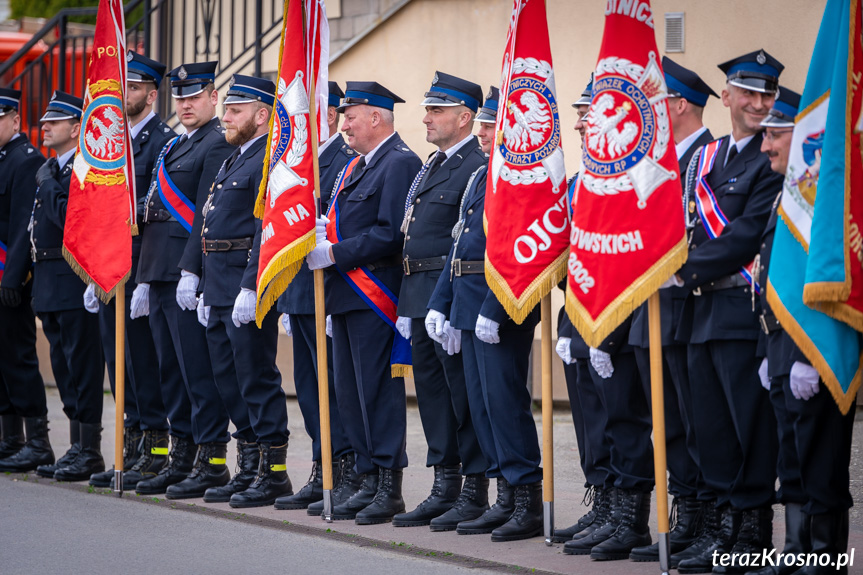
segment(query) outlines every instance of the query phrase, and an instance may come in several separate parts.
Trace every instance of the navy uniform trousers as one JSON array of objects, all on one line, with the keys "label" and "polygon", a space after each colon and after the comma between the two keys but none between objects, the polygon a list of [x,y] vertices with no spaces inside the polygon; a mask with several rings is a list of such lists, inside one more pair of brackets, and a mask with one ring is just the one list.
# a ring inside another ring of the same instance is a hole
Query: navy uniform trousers
[{"label": "navy uniform trousers", "polygon": [[22,300],[19,306],[11,308],[0,305],[0,415],[16,415],[20,417],[41,417],[47,415],[47,407],[45,389],[39,368],[36,350],[36,334],[35,317],[30,300],[30,285],[22,287]]}]

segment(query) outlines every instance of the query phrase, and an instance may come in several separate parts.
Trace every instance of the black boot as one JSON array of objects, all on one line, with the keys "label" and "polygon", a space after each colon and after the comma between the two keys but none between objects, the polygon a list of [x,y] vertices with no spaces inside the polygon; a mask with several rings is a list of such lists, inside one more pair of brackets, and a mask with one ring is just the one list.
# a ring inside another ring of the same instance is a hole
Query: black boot
[{"label": "black boot", "polygon": [[223,502],[229,502],[234,494],[247,490],[257,476],[260,463],[260,449],[257,443],[246,442],[237,439],[237,468],[231,479],[226,485],[207,489],[203,496],[203,500],[208,503]]},{"label": "black boot", "polygon": [[584,522],[587,526],[573,534],[570,540],[575,540],[590,536],[607,522],[611,516],[615,499],[615,488],[611,487],[597,487],[594,494],[594,514],[592,520],[588,521],[586,516]]},{"label": "black boot", "polygon": [[616,530],[610,538],[592,548],[590,554],[591,558],[599,561],[628,559],[633,548],[650,544],[651,538],[649,524],[651,493],[634,490],[619,490],[618,495],[620,513],[619,522]]},{"label": "black boot", "polygon": [[572,539],[575,534],[580,532],[593,523],[596,517],[597,500],[596,496],[600,489],[595,486],[590,485],[584,495],[582,505],[591,506],[591,509],[579,519],[576,523],[569,527],[560,529],[554,529],[552,539],[552,543],[564,543]]},{"label": "black boot", "polygon": [[154,477],[145,477],[136,484],[135,490],[138,495],[153,495],[165,493],[168,487],[183,481],[192,470],[196,456],[196,449],[191,440],[173,436],[171,450],[168,462]]},{"label": "black boot", "polygon": [[736,541],[741,524],[741,513],[727,504],[713,511],[721,517],[717,528],[710,536],[707,532],[682,553],[689,553],[689,558],[680,560],[677,566],[678,572],[682,574],[709,573],[713,572],[714,556],[730,553]]},{"label": "black boot", "polygon": [[491,542],[500,542],[520,540],[541,535],[543,527],[542,482],[538,482],[527,485],[515,486],[515,509],[507,522],[491,532]]},{"label": "black boot", "polygon": [[[143,433],[140,429],[132,427],[127,427],[124,431],[124,440],[123,469],[124,473],[132,469],[141,455],[141,449],[143,449]],[[112,481],[114,477],[115,467],[110,470],[93,474],[90,478],[89,485],[103,488],[112,486]]]},{"label": "black boot", "polygon": [[[810,524],[809,517],[803,513],[801,503],[785,503],[785,541],[782,555],[798,555],[808,553],[811,545],[810,538]],[[800,568],[796,565],[788,566],[781,562],[777,565],[766,565],[760,569],[747,572],[747,575],[791,575]]]},{"label": "black boot", "polygon": [[69,420],[70,440],[70,447],[64,455],[51,464],[43,465],[39,465],[36,469],[37,475],[50,479],[54,477],[56,470],[68,465],[74,460],[81,448],[80,437],[80,422],[76,420]]},{"label": "black boot", "polygon": [[462,478],[459,472],[459,466],[434,466],[434,481],[429,496],[410,512],[396,515],[392,520],[393,526],[398,527],[408,527],[428,525],[432,519],[443,514],[453,506],[461,490],[462,484]]},{"label": "black boot", "polygon": [[[323,500],[323,468],[320,461],[314,461],[312,470],[309,478],[306,484],[295,494],[279,497],[275,502],[274,507],[278,510],[301,509],[307,508],[311,504]],[[336,469],[334,469],[333,478],[337,477]]]},{"label": "black boot", "polygon": [[87,480],[92,474],[103,472],[106,468],[101,452],[101,424],[90,424],[80,423],[80,429],[81,449],[76,457],[69,465],[57,469],[54,475],[54,480],[70,482]]},{"label": "black boot", "polygon": [[752,565],[752,561],[747,561],[747,565],[741,566],[732,559],[739,557],[752,557],[761,556],[765,550],[769,552],[773,549],[772,537],[773,519],[773,507],[767,507],[741,511],[741,521],[737,539],[731,549],[732,561],[730,565],[720,565],[713,567],[712,573],[719,575],[740,574],[745,573],[751,569],[750,564],[754,567],[760,567],[763,565]]},{"label": "black boot", "polygon": [[371,504],[377,493],[378,489],[379,477],[377,472],[364,474],[359,477],[361,481],[360,488],[344,501],[338,504],[334,504],[333,515],[333,520],[352,520],[356,518],[357,513],[366,507]]},{"label": "black boot", "polygon": [[564,553],[571,555],[589,555],[593,547],[610,538],[614,533],[619,522],[618,490],[614,488],[604,488],[596,493],[599,500],[595,519],[589,526],[580,532],[575,534],[572,539],[564,544]]},{"label": "black boot", "polygon": [[[337,472],[334,465],[334,475],[335,479],[331,497],[333,509],[337,506],[344,503],[357,492],[362,488],[362,478],[356,473],[355,466],[355,454],[351,452],[340,457]],[[323,500],[308,505],[307,514],[311,516],[320,516],[323,512]]]},{"label": "black boot", "polygon": [[456,532],[461,535],[480,534],[492,533],[497,528],[505,524],[515,511],[515,488],[508,483],[504,478],[500,476],[497,480],[497,493],[496,502],[478,518],[461,522],[457,525]]},{"label": "black boot", "polygon": [[[685,549],[694,542],[697,536],[697,521],[701,505],[695,497],[675,497],[672,504],[669,522],[671,526],[668,539],[671,554],[679,553]],[[633,548],[629,556],[632,561],[641,562],[659,562],[659,543],[654,543],[647,546]]]},{"label": "black boot", "polygon": [[449,531],[455,530],[460,523],[473,520],[479,518],[489,509],[488,494],[489,480],[482,473],[465,477],[461,491],[452,507],[445,513],[431,520],[429,529],[434,532]]},{"label": "black boot", "polygon": [[226,465],[227,443],[212,443],[199,445],[195,464],[190,474],[183,480],[167,488],[165,494],[167,499],[175,500],[180,499],[201,498],[208,488],[226,485],[230,479],[230,473]]},{"label": "black boot", "polygon": [[404,513],[405,507],[402,491],[403,470],[379,468],[379,475],[378,488],[374,498],[371,503],[356,514],[355,520],[356,524],[361,525],[377,524],[392,521],[395,515]]},{"label": "black boot", "polygon": [[[134,466],[123,474],[123,490],[135,490],[138,483],[143,480],[153,478],[168,464],[169,438],[167,431],[157,430],[144,430],[140,444],[139,455]],[[110,487],[114,486],[112,477]]]},{"label": "black boot", "polygon": [[25,442],[23,418],[16,415],[4,415],[0,417],[0,436],[3,436],[0,440],[0,459],[4,459],[14,454],[22,448]]},{"label": "black boot", "polygon": [[792,575],[825,575],[829,574],[848,575],[848,566],[838,566],[841,554],[847,553],[849,530],[849,514],[846,510],[820,514],[810,515],[810,531],[811,552],[816,557],[829,556],[830,560],[827,566],[822,567],[809,565],[801,568]]},{"label": "black boot", "polygon": [[54,464],[54,455],[48,436],[48,422],[47,417],[35,417],[33,418],[24,418],[27,439],[23,447],[10,457],[0,460],[0,472],[27,472],[42,466]]},{"label": "black boot", "polygon": [[292,485],[286,470],[286,455],[288,444],[286,443],[280,446],[273,446],[266,444],[259,444],[260,450],[260,463],[256,477],[247,490],[231,495],[230,504],[231,508],[245,508],[271,506],[278,497],[293,494]]}]

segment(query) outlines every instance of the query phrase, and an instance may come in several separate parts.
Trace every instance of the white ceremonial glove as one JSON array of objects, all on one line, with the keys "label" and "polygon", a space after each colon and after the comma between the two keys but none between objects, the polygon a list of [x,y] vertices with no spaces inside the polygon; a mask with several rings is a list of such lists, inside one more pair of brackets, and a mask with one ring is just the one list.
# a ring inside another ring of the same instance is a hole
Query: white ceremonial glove
[{"label": "white ceremonial glove", "polygon": [[567,365],[574,363],[574,361],[571,356],[571,350],[570,346],[571,342],[571,338],[565,337],[560,337],[556,346],[556,351],[561,360]]},{"label": "white ceremonial glove", "polygon": [[614,370],[610,354],[594,348],[590,348],[590,360],[592,365],[602,379],[609,379],[612,375]]},{"label": "white ceremonial glove", "polygon": [[132,295],[130,307],[130,318],[135,319],[149,315],[149,283],[138,283]]},{"label": "white ceremonial glove", "polygon": [[396,323],[396,329],[403,338],[409,340],[411,339],[412,331],[412,322],[411,318],[403,317],[398,316]]},{"label": "white ceremonial glove", "polygon": [[83,299],[84,307],[88,312],[93,313],[97,313],[99,309],[98,299],[95,294],[95,285],[91,282],[86,289],[83,295]]},{"label": "white ceremonial glove", "polygon": [[326,319],[325,332],[328,337],[332,338],[333,334],[332,329],[332,323],[331,316],[327,314]]},{"label": "white ceremonial glove", "polygon": [[281,320],[282,325],[287,336],[292,338],[292,331],[289,314],[283,314]]},{"label": "white ceremonial glove", "polygon": [[310,269],[314,270],[327,268],[335,263],[330,256],[330,248],[333,244],[324,238],[323,240],[318,242],[316,246],[307,256],[306,260]]},{"label": "white ceremonial glove", "polygon": [[197,310],[197,317],[198,321],[203,327],[207,328],[210,311],[210,306],[205,306],[203,295],[198,299]]},{"label": "white ceremonial glove", "polygon": [[328,217],[323,216],[316,218],[315,223],[315,230],[316,244],[319,245],[327,239],[326,232],[326,227],[329,222]]},{"label": "white ceremonial glove", "polygon": [[659,289],[663,289],[671,287],[681,287],[684,285],[681,279],[675,274],[674,274],[661,285]]},{"label": "white ceremonial glove", "polygon": [[768,362],[767,358],[764,358],[758,369],[758,373],[762,387],[769,391],[771,387],[771,382],[768,375]]},{"label": "white ceremonial glove", "polygon": [[232,320],[237,329],[242,325],[255,321],[256,309],[256,291],[245,288],[241,288],[240,292],[236,298],[232,314]]},{"label": "white ceremonial glove", "polygon": [[428,313],[424,321],[425,328],[429,337],[433,340],[444,345],[444,331],[445,327],[448,323],[444,314],[436,310],[431,309]]},{"label": "white ceremonial glove", "polygon": [[792,393],[796,399],[808,400],[819,392],[819,380],[820,376],[815,368],[802,362],[795,362],[792,366],[790,373],[790,385]]},{"label": "white ceremonial glove", "polygon": [[449,321],[446,321],[443,328],[443,338],[444,336],[443,346],[446,352],[451,356],[460,353],[461,349],[461,331],[452,327]]},{"label": "white ceremonial glove", "polygon": [[181,309],[191,311],[196,310],[197,306],[197,290],[200,280],[199,276],[185,270],[181,270],[181,277],[178,283],[176,291],[176,301]]},{"label": "white ceremonial glove", "polygon": [[481,341],[488,344],[496,344],[500,342],[499,333],[500,324],[492,320],[481,315],[478,315],[475,331],[477,338]]}]

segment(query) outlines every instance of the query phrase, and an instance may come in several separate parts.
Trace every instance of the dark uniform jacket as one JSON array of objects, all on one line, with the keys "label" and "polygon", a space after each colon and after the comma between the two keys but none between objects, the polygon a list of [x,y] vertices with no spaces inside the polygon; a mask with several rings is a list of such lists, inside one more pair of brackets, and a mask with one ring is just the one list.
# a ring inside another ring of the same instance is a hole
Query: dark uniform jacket
[{"label": "dark uniform jacket", "polygon": [[[373,275],[393,294],[398,294],[403,274],[400,259],[404,237],[400,230],[406,197],[410,185],[422,164],[416,154],[410,150],[396,132],[380,146],[358,177],[351,177],[336,199],[340,210],[340,231],[342,240],[332,247],[335,265],[346,272],[360,266],[371,266]],[[329,315],[369,309],[368,304],[356,294],[332,265],[326,269],[326,310]]]},{"label": "dark uniform jacket", "polygon": [[24,135],[20,134],[0,149],[0,241],[6,246],[7,254],[2,279],[2,287],[16,289],[20,289],[25,282],[32,267],[29,238],[27,229],[36,189],[35,173],[45,161],[44,157],[29,141]]},{"label": "dark uniform jacket", "polygon": [[[458,219],[459,205],[470,177],[479,167],[488,163],[488,159],[481,149],[476,137],[472,137],[441,165],[430,177],[426,176],[417,189],[413,203],[413,209],[405,239],[403,254],[408,260],[420,260],[439,257],[442,264],[453,243],[452,230]],[[439,269],[425,272],[412,272],[403,279],[399,297],[398,316],[423,319],[427,313],[429,299],[443,270]],[[475,231],[483,229],[481,222]]]},{"label": "dark uniform jacket", "polygon": [[204,256],[201,291],[204,295],[204,301],[206,306],[232,306],[241,288],[256,290],[258,264],[262,226],[261,220],[254,217],[254,207],[263,174],[262,169],[267,137],[261,136],[227,168],[221,169],[215,179],[212,194],[205,208],[203,240],[252,239],[253,247],[249,249],[207,252]]},{"label": "dark uniform jacket", "polygon": [[[172,218],[167,221],[149,223],[144,227],[143,240],[137,278],[138,283],[154,281],[178,281],[181,268],[201,276],[202,253],[201,248],[202,210],[216,175],[225,160],[235,148],[225,141],[224,130],[216,117],[195,132],[193,136],[181,144],[177,143],[166,157],[165,162],[167,172],[176,185],[196,206],[191,234],[180,223]],[[149,198],[148,210],[166,210],[156,191]]]},{"label": "dark uniform jacket", "polygon": [[33,230],[32,235],[37,253],[41,250],[54,251],[53,258],[37,261],[34,265],[34,278],[32,291],[34,312],[52,312],[79,309],[83,308],[83,294],[87,286],[75,273],[63,257],[55,252],[62,249],[68,196],[74,160],[74,154],[56,177],[48,180],[37,190],[36,199],[33,209]]},{"label": "dark uniform jacket", "polygon": [[[339,174],[350,159],[356,157],[356,153],[344,140],[341,134],[337,134],[336,138],[324,151],[319,158],[321,203],[322,203],[321,213],[325,215],[334,185]],[[278,301],[277,308],[279,312],[291,315],[296,314],[305,314],[310,315],[315,313],[314,302],[314,287],[313,274],[304,261],[302,267]]]},{"label": "dark uniform jacket", "polygon": [[[729,222],[720,237],[709,239],[702,223],[697,220],[692,231],[688,261],[679,272],[686,289],[693,290],[729,276],[738,274],[741,267],[750,263],[758,253],[773,201],[782,186],[783,177],[771,170],[768,157],[760,151],[763,136],[759,132],[744,149],[723,168],[730,138],[723,138],[713,170],[706,179],[715,194],[719,205]],[[701,295],[689,294],[685,303],[683,315],[676,336],[678,340],[690,343],[703,343],[716,339],[754,340],[758,339],[760,304],[756,298],[753,305],[752,289],[747,285],[712,291],[702,291]]]}]

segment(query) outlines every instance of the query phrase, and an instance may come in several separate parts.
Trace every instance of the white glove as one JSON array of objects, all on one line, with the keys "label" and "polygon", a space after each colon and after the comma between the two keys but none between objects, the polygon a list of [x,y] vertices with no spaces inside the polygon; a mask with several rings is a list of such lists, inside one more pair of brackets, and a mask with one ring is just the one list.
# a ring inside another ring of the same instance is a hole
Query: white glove
[{"label": "white glove", "polygon": [[396,329],[401,336],[405,339],[410,340],[412,333],[412,322],[411,318],[403,317],[398,316],[396,323]]},{"label": "white glove", "polygon": [[460,353],[461,347],[461,331],[452,327],[449,321],[446,321],[443,328],[443,346],[446,352],[451,356]]},{"label": "white glove", "polygon": [[242,325],[255,321],[256,311],[256,291],[245,288],[241,288],[240,292],[236,298],[232,314],[232,320],[237,329]]},{"label": "white glove", "polygon": [[282,314],[281,322],[287,336],[292,338],[292,330],[290,321],[289,314]]},{"label": "white glove", "polygon": [[819,380],[820,376],[815,368],[802,362],[795,362],[792,366],[790,373],[790,385],[793,396],[798,399],[808,400],[819,392]]},{"label": "white glove", "polygon": [[331,316],[327,314],[326,319],[325,332],[328,337],[332,338],[333,334],[332,329],[332,323]]},{"label": "white glove", "polygon": [[95,294],[95,285],[91,282],[86,289],[83,295],[83,299],[84,307],[88,312],[93,313],[97,313],[99,309],[98,299]]},{"label": "white glove", "polygon": [[445,327],[448,323],[444,314],[436,310],[431,309],[428,313],[424,321],[425,328],[429,337],[436,342],[443,344],[444,342],[444,331]]},{"label": "white glove", "polygon": [[326,227],[329,222],[328,217],[323,216],[315,219],[315,229],[316,245],[320,245],[324,240],[325,242],[327,238],[326,231]]},{"label": "white glove", "polygon": [[306,260],[310,269],[323,269],[335,263],[330,256],[330,248],[333,244],[324,238],[322,241],[318,242],[316,246],[307,256]]},{"label": "white glove", "polygon": [[185,310],[192,311],[197,309],[197,290],[200,280],[198,276],[185,270],[181,270],[181,277],[178,283],[176,291],[176,300],[180,308]]},{"label": "white glove", "polygon": [[761,384],[763,388],[769,391],[771,386],[771,382],[768,375],[768,361],[766,357],[765,357],[759,367],[758,372]]},{"label": "white glove", "polygon": [[601,378],[606,379],[610,378],[612,375],[614,370],[610,354],[599,350],[595,348],[590,348],[590,361],[596,371]]},{"label": "white glove", "polygon": [[499,333],[500,324],[492,320],[481,315],[478,315],[475,331],[477,338],[481,341],[488,344],[496,344],[500,342]]},{"label": "white glove", "polygon": [[210,306],[205,306],[203,295],[198,299],[197,310],[197,318],[200,324],[206,328],[208,325],[208,321],[210,313]]},{"label": "white glove", "polygon": [[675,274],[674,274],[661,285],[659,289],[663,289],[668,288],[673,286],[676,287],[681,287],[684,285],[681,279]]},{"label": "white glove", "polygon": [[138,283],[133,293],[130,306],[130,318],[135,319],[149,315],[149,283]]},{"label": "white glove", "polygon": [[570,346],[571,342],[571,338],[565,337],[560,337],[556,346],[556,351],[561,360],[567,365],[574,363],[574,361],[571,356],[571,350]]}]

